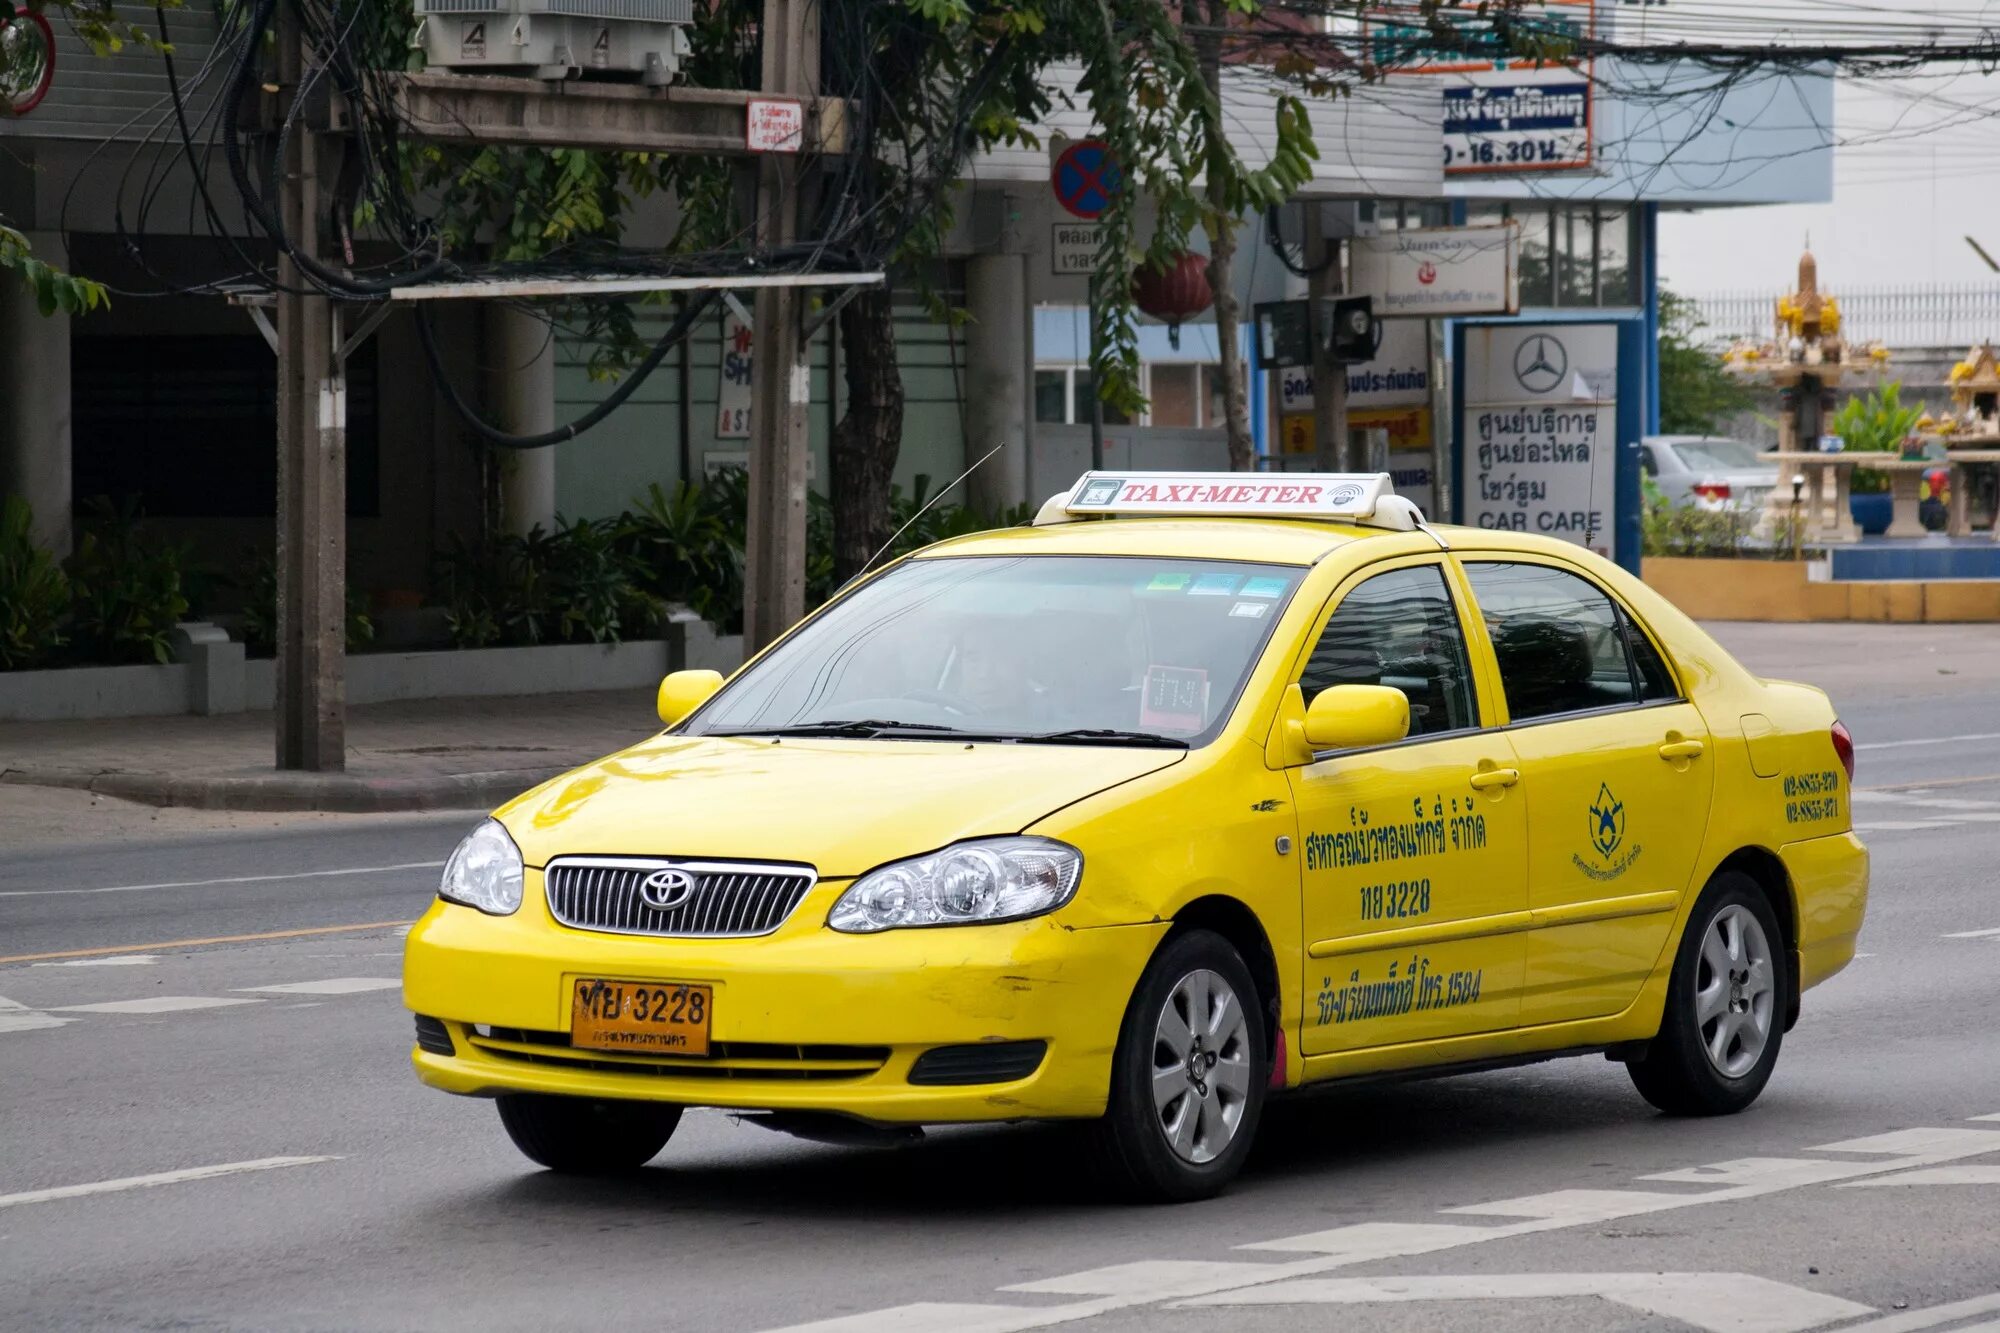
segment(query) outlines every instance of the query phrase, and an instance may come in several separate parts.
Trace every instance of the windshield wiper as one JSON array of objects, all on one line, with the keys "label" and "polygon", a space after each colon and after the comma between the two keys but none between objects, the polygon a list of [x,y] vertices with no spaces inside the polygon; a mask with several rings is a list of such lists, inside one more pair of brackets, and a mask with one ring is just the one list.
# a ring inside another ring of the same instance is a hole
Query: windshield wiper
[{"label": "windshield wiper", "polygon": [[1075,728],[1059,731],[1023,735],[1017,738],[1022,743],[1100,743],[1182,749],[1189,748],[1186,740],[1158,733],[1110,728]]},{"label": "windshield wiper", "polygon": [[876,719],[839,719],[818,722],[768,727],[751,727],[715,731],[707,734],[719,736],[789,736],[848,738],[870,738],[882,735],[933,736],[957,738],[979,735],[941,724],[928,724]]}]

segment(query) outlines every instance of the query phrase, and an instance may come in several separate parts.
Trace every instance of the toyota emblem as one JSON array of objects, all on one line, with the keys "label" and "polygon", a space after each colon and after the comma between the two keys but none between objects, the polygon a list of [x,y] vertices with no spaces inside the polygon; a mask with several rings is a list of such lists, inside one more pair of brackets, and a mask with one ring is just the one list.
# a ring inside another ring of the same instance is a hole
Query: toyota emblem
[{"label": "toyota emblem", "polygon": [[671,910],[684,904],[692,894],[696,886],[695,876],[684,870],[669,868],[655,871],[646,876],[640,885],[640,896],[646,905],[657,910]]}]

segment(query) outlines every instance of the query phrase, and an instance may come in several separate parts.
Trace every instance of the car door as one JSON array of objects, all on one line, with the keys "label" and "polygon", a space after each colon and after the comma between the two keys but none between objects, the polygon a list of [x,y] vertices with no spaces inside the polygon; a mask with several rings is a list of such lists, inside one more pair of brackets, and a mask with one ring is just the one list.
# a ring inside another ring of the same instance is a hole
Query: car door
[{"label": "car door", "polygon": [[1497,666],[1528,816],[1528,896],[1533,925],[1527,938],[1521,1023],[1530,1025],[1607,1015],[1628,1007],[1658,963],[1701,846],[1714,785],[1706,722],[1682,695],[1663,654],[1625,606],[1576,567],[1541,557],[1465,555],[1461,562]]},{"label": "car door", "polygon": [[1484,727],[1471,665],[1463,594],[1447,562],[1438,557],[1373,565],[1351,577],[1332,597],[1293,672],[1307,706],[1318,692],[1337,684],[1390,685],[1411,700],[1411,731],[1403,742],[1361,750],[1323,753],[1288,772],[1299,820],[1305,958],[1303,1051],[1307,1056],[1503,1029],[1515,1023],[1526,927],[1526,814],[1515,789],[1520,774],[1505,732]]}]

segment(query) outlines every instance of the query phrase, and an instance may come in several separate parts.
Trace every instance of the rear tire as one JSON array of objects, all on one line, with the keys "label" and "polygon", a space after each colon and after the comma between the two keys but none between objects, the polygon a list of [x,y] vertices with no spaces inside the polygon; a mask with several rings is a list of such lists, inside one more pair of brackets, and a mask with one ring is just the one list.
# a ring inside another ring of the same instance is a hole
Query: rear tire
[{"label": "rear tire", "polygon": [[1755,881],[1739,872],[1717,873],[1698,899],[1673,964],[1661,1027],[1644,1060],[1628,1064],[1630,1077],[1645,1100],[1667,1114],[1694,1116],[1729,1114],[1745,1109],[1759,1095],[1774,1069],[1782,1043],[1790,961],[1772,905]]},{"label": "rear tire", "polygon": [[1267,1090],[1268,1062],[1264,1012],[1247,966],[1229,941],[1208,930],[1193,930],[1170,939],[1149,963],[1127,1008],[1114,1058],[1107,1112],[1096,1128],[1096,1146],[1116,1188],[1145,1201],[1177,1202],[1214,1196],[1237,1176],[1254,1140]]},{"label": "rear tire", "polygon": [[634,1101],[601,1100],[538,1094],[509,1094],[496,1098],[500,1118],[509,1136],[526,1157],[556,1172],[590,1175],[618,1174],[638,1170],[659,1153],[676,1129],[683,1111],[680,1106]]}]

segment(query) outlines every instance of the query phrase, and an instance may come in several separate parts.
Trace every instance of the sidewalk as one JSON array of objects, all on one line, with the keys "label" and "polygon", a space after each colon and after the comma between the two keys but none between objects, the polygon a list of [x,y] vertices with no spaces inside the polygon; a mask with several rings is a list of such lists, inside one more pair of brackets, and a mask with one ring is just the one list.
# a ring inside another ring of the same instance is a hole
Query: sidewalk
[{"label": "sidewalk", "polygon": [[337,774],[279,772],[273,768],[274,722],[271,712],[228,715],[0,724],[0,783],[79,789],[149,804],[217,810],[375,812],[492,806],[557,774],[643,739],[658,729],[651,690],[391,702],[349,709],[347,770]]}]

